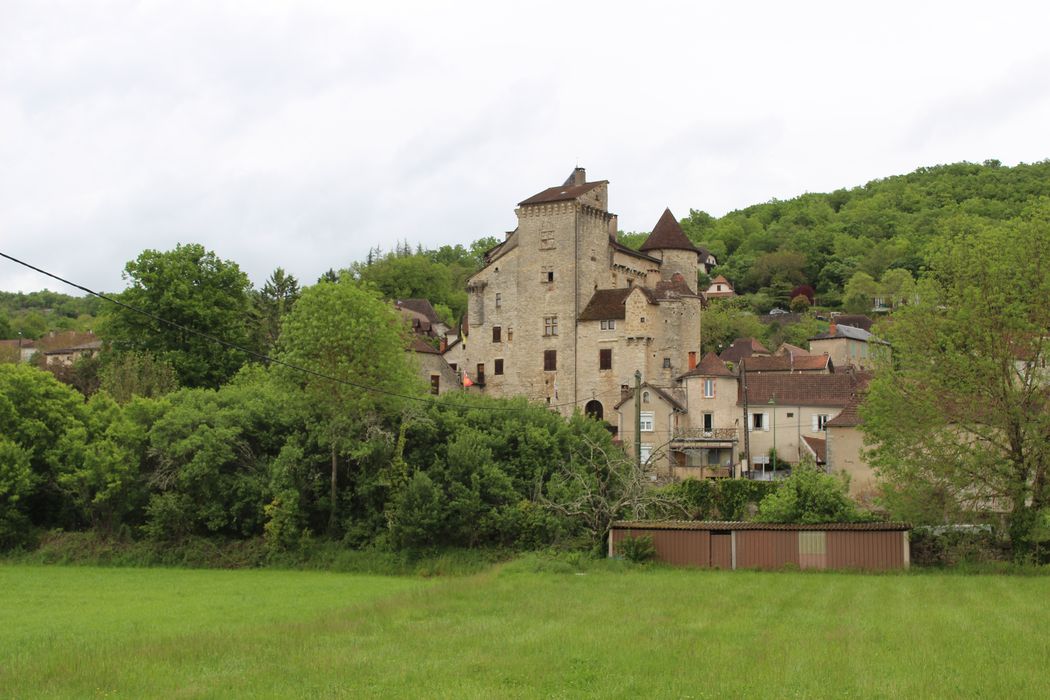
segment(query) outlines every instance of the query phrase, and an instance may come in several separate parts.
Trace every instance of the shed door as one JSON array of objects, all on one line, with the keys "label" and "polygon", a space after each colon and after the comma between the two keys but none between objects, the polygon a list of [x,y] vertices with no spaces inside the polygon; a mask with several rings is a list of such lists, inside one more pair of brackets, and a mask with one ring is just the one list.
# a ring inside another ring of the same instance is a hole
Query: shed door
[{"label": "shed door", "polygon": [[799,564],[801,569],[827,569],[826,531],[808,531],[804,530],[799,532]]},{"label": "shed door", "polygon": [[732,569],[732,538],[730,532],[726,531],[712,531],[710,537],[710,560],[711,566],[715,568],[728,569]]}]

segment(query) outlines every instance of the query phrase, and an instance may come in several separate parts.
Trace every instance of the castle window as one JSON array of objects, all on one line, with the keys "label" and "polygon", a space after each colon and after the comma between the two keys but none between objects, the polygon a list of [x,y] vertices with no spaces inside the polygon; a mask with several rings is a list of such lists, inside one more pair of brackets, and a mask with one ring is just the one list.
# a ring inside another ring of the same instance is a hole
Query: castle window
[{"label": "castle window", "polygon": [[541,271],[541,283],[553,283],[554,279],[554,271],[549,269]]},{"label": "castle window", "polygon": [[492,326],[492,342],[497,343],[501,342],[501,326]]},{"label": "castle window", "polygon": [[498,358],[494,360],[494,375],[504,375],[504,362],[502,358]]},{"label": "castle window", "polygon": [[544,317],[544,336],[558,336],[558,320],[557,316]]},{"label": "castle window", "polygon": [[556,371],[557,367],[557,350],[546,350],[543,355],[544,371]]},{"label": "castle window", "polygon": [[671,367],[671,358],[669,357],[664,357],[663,360],[663,368],[666,369],[670,369]]},{"label": "castle window", "polygon": [[612,370],[612,348],[599,349],[599,370]]},{"label": "castle window", "polygon": [[495,307],[497,308],[501,308],[501,293],[496,292],[495,297]]}]

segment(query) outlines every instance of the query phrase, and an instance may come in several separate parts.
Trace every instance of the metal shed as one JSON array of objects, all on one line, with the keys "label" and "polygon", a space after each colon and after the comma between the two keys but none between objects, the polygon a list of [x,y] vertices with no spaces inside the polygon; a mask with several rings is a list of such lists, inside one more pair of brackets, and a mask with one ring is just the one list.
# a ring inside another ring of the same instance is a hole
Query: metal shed
[{"label": "metal shed", "polygon": [[806,569],[856,569],[869,571],[903,569],[910,565],[909,525],[904,523],[829,523],[813,525],[707,521],[624,521],[614,523],[609,536],[609,556],[617,556],[618,546],[626,537],[652,536],[658,560],[675,565],[735,569],[775,569],[790,566]]}]

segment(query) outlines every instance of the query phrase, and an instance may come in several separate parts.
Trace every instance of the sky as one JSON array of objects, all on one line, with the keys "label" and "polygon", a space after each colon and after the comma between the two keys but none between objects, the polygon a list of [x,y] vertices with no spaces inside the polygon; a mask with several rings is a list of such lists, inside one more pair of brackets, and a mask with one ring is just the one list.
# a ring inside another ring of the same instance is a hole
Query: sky
[{"label": "sky", "polygon": [[[305,283],[403,239],[427,247],[463,243],[515,228],[515,203],[564,180],[578,163],[592,179],[610,180],[610,205],[624,231],[650,231],[666,206],[680,218],[697,208],[715,215],[771,199],[834,190],[940,163],[997,159],[1008,165],[1050,159],[1050,5],[1033,2],[632,2],[446,3],[264,2],[123,2],[0,0],[0,251],[99,291],[120,291],[124,265],[145,249],[170,250],[180,243],[198,243],[240,266],[258,287],[278,265]],[[0,291],[73,290],[0,258]]]}]

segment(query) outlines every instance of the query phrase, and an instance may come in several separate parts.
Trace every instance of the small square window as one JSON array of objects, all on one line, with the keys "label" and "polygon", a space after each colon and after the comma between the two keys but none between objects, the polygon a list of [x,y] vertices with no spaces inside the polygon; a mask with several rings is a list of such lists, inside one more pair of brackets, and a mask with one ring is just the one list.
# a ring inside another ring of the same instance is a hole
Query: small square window
[{"label": "small square window", "polygon": [[558,320],[557,316],[550,316],[548,317],[544,317],[544,336],[558,336]]}]

